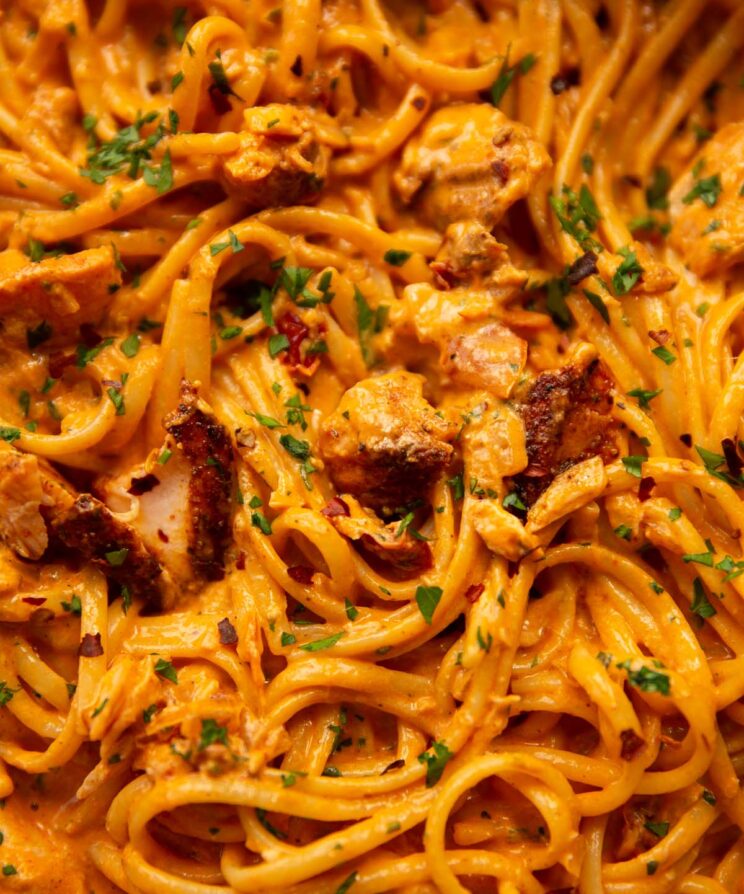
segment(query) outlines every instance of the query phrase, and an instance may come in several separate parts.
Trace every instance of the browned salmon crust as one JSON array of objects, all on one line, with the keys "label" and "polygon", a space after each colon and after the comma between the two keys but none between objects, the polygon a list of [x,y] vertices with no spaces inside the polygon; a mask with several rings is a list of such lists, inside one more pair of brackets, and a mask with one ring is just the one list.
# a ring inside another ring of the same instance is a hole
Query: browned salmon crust
[{"label": "browned salmon crust", "polygon": [[176,410],[165,418],[163,425],[183,451],[191,466],[188,497],[188,508],[191,524],[189,552],[195,573],[208,580],[221,580],[224,576],[224,556],[230,533],[232,467],[232,449],[228,433],[216,418],[199,407],[196,388],[184,382],[181,392],[181,400]]},{"label": "browned salmon crust", "polygon": [[610,416],[612,406],[611,379],[599,361],[594,361],[584,368],[570,364],[558,370],[546,371],[539,375],[517,406],[525,425],[527,454],[529,463],[525,471],[514,477],[514,483],[524,503],[531,505],[547,487],[556,475],[578,462],[599,455],[606,464],[618,456],[615,437],[617,425]]},{"label": "browned salmon crust", "polygon": [[162,570],[160,565],[147,549],[132,528],[116,519],[104,504],[89,494],[80,494],[72,505],[65,508],[44,506],[41,513],[46,517],[52,548],[57,543],[76,552],[79,556],[97,566],[122,588],[126,587],[132,595],[142,597],[150,610],[157,611],[162,607],[161,577]]},{"label": "browned salmon crust", "polygon": [[455,435],[455,429],[437,415],[422,394],[423,379],[410,373],[395,372],[362,380],[346,392],[337,408],[322,425],[319,441],[321,453],[339,492],[356,495],[365,505],[382,510],[391,510],[423,496],[449,461],[454,450],[447,441]]}]

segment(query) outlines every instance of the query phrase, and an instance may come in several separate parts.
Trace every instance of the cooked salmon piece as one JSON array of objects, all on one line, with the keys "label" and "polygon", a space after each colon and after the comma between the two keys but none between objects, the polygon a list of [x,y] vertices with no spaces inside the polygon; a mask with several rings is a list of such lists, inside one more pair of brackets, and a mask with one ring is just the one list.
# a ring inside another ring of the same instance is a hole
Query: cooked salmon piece
[{"label": "cooked salmon piece", "polygon": [[114,293],[121,284],[121,275],[111,246],[103,246],[71,254],[47,257],[35,262],[20,251],[9,249],[0,254],[0,312],[3,336],[20,344],[26,345],[28,332],[42,325],[49,328],[49,338],[77,338],[79,326],[84,323],[96,324],[100,321]]},{"label": "cooked salmon piece", "polygon": [[48,549],[63,551],[98,566],[120,589],[126,587],[130,594],[142,597],[150,608],[159,608],[162,602],[162,569],[134,528],[117,517],[97,498],[87,493],[78,494],[47,462],[3,443],[0,448],[0,538],[21,557],[33,560],[43,560]]},{"label": "cooked salmon piece", "polygon": [[42,556],[48,545],[48,535],[46,525],[40,511],[41,505],[45,498],[36,457],[21,453],[5,443],[0,443],[0,538],[19,556],[26,559],[37,560]]},{"label": "cooked salmon piece", "polygon": [[57,147],[64,153],[69,152],[79,114],[79,105],[77,93],[71,87],[56,86],[52,87],[41,84],[36,88],[31,101],[23,117],[28,128],[47,133]]},{"label": "cooked salmon piece", "polygon": [[688,170],[676,183],[670,193],[670,212],[673,225],[670,235],[670,243],[681,255],[686,265],[700,277],[723,271],[744,259],[744,199],[741,192],[744,187],[744,122],[735,122],[722,127],[701,149]]},{"label": "cooked salmon piece", "polygon": [[[174,455],[181,453],[189,465],[186,471],[178,461],[172,469],[175,475],[187,475],[188,502],[179,502],[178,523],[187,526],[188,553],[194,572],[200,577],[210,580],[220,580],[224,575],[224,555],[230,536],[233,453],[229,435],[208,406],[199,398],[197,389],[191,384],[183,382],[178,408],[164,420],[164,426],[175,442]],[[174,495],[179,494],[179,488],[174,488]],[[167,476],[168,463],[163,467]],[[143,506],[146,513],[147,501]],[[182,511],[185,504],[188,511]]]},{"label": "cooked salmon piece", "polygon": [[468,103],[441,109],[430,116],[419,136],[410,141],[404,151],[401,164],[394,177],[396,187],[404,202],[414,204],[427,222],[443,231],[451,223],[467,220],[476,221],[491,230],[512,204],[527,196],[541,173],[550,166],[550,158],[546,150],[525,125],[513,121],[492,105]]},{"label": "cooked salmon piece", "polygon": [[453,449],[449,443],[457,433],[455,425],[439,416],[423,396],[423,376],[401,371],[362,380],[345,393],[336,410],[323,422],[319,442],[320,451],[339,492],[355,495],[365,504],[378,509],[393,509],[425,495],[431,483],[443,470],[451,458]]},{"label": "cooked salmon piece", "polygon": [[319,140],[314,122],[306,113],[292,105],[272,104],[247,110],[245,114],[245,129],[241,134],[241,145],[238,151],[223,158],[222,165],[223,181],[228,192],[240,198],[253,210],[311,202],[318,197],[326,177],[330,152]]},{"label": "cooked salmon piece", "polygon": [[410,531],[411,525],[401,521],[383,522],[372,510],[362,507],[356,499],[347,495],[345,499],[334,498],[323,513],[342,535],[359,544],[362,552],[376,565],[396,579],[404,580],[418,575],[432,566],[432,555],[430,545],[421,535],[413,536]]},{"label": "cooked salmon piece", "polygon": [[548,486],[556,476],[578,462],[599,455],[606,464],[618,456],[616,440],[617,425],[611,418],[612,399],[611,392],[612,384],[609,374],[600,361],[586,353],[579,354],[564,367],[543,372],[517,395],[516,407],[524,422],[529,463],[526,469],[513,479],[523,501],[530,506]]}]

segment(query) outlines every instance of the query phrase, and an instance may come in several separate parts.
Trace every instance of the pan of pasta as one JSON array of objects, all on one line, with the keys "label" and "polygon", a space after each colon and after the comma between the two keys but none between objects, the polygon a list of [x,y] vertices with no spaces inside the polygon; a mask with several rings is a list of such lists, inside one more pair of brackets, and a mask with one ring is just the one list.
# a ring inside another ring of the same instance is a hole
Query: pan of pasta
[{"label": "pan of pasta", "polygon": [[0,16],[0,889],[31,894],[739,894],[744,892],[744,276],[744,3],[727,0],[3,0]]}]

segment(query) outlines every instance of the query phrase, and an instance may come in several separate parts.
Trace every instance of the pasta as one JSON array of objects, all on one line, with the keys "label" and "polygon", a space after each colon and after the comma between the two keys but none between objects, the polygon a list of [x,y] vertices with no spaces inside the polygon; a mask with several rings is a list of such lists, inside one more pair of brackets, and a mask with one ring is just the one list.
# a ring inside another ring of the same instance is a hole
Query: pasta
[{"label": "pasta", "polygon": [[744,876],[744,543],[744,324],[744,122],[744,6],[734,0],[394,0],[196,0],[189,2],[7,0],[0,18],[0,870],[8,891],[96,894],[381,894],[577,892],[581,894],[735,894]]}]

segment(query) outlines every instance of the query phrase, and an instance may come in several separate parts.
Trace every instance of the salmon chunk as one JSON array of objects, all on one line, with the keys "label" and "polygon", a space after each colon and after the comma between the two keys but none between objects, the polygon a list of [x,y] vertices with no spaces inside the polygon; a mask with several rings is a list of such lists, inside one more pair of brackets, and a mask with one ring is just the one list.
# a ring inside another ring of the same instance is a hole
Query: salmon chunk
[{"label": "salmon chunk", "polygon": [[404,152],[401,164],[395,175],[395,184],[404,202],[415,203],[427,222],[442,230],[452,223],[466,220],[475,221],[490,229],[498,223],[510,206],[527,195],[539,176],[551,165],[548,153],[525,125],[512,121],[496,108],[486,104],[462,104],[439,110],[432,115],[419,136],[410,141]]},{"label": "salmon chunk", "polygon": [[336,410],[323,424],[319,442],[321,452],[339,491],[357,496],[364,503],[375,508],[392,509],[422,496],[436,477],[449,462],[453,449],[448,442],[455,437],[456,427],[438,415],[422,395],[423,381],[421,376],[401,371],[363,380],[345,392]]},{"label": "salmon chunk", "polygon": [[725,125],[704,145],[691,167],[677,182],[670,193],[670,211],[673,224],[669,242],[681,255],[686,265],[699,276],[717,274],[744,259],[744,197],[741,192],[744,187],[744,123],[739,122]]}]

